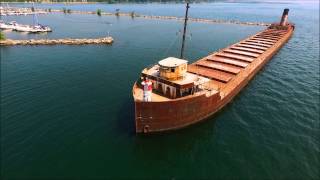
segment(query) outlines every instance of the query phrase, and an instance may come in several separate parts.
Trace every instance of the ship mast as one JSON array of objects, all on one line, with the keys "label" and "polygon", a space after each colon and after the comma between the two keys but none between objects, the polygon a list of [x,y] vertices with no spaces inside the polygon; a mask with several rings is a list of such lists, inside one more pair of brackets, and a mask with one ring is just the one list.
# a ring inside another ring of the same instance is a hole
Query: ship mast
[{"label": "ship mast", "polygon": [[185,16],[184,27],[183,35],[181,51],[180,55],[180,59],[183,59],[184,46],[185,40],[186,29],[187,25],[188,15],[188,9],[190,8],[189,3],[189,1],[187,1],[186,8]]}]

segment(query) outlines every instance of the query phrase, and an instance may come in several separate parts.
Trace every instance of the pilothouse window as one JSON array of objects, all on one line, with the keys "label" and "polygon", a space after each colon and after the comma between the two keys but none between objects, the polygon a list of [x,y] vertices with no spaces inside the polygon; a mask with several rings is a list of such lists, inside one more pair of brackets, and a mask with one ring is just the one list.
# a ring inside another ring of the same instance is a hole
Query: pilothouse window
[{"label": "pilothouse window", "polygon": [[175,69],[173,68],[171,68],[171,72],[175,72]]}]

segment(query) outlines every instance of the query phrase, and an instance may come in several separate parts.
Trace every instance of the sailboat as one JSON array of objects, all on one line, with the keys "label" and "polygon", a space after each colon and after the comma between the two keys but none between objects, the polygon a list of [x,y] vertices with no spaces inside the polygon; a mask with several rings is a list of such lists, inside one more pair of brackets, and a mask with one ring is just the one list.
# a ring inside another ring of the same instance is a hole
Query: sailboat
[{"label": "sailboat", "polygon": [[6,23],[4,21],[0,20],[0,29],[10,30],[15,29],[18,24],[17,25],[16,21],[13,21]]},{"label": "sailboat", "polygon": [[[14,30],[22,32],[38,33],[41,32],[52,32],[52,29],[48,26],[44,26],[46,25],[39,24],[38,20],[37,15],[36,13],[33,13],[33,25],[21,25],[23,24],[17,25],[14,29]],[[34,8],[34,5],[33,6]]]},{"label": "sailboat", "polygon": [[23,25],[21,24],[17,26],[15,26],[14,30],[22,32],[28,32],[32,33],[45,32],[52,32],[52,30],[49,26],[45,26],[38,23],[36,16],[36,14],[33,14],[34,18],[34,21],[33,25]]}]

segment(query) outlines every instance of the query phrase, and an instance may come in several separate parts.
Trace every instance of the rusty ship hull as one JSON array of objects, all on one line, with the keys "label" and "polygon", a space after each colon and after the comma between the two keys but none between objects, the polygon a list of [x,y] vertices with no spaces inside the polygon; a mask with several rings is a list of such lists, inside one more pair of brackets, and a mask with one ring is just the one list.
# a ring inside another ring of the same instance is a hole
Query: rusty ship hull
[{"label": "rusty ship hull", "polygon": [[[192,95],[184,97],[148,102],[140,101],[137,95],[141,89],[136,81],[133,87],[133,94],[135,102],[135,124],[137,133],[148,133],[165,131],[179,129],[201,121],[211,116],[222,108],[232,100],[239,92],[279,50],[290,38],[294,31],[294,25],[289,24],[282,28],[274,28],[270,27],[250,37],[207,56],[189,65],[187,71],[198,76],[205,77],[211,80],[206,84],[212,88],[204,93],[196,93]],[[147,75],[142,73],[142,76],[149,76]]]}]

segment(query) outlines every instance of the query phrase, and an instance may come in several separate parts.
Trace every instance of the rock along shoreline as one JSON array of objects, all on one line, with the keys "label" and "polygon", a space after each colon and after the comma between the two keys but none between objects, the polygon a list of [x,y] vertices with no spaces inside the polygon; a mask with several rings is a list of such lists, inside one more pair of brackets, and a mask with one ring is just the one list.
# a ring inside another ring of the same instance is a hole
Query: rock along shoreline
[{"label": "rock along shoreline", "polygon": [[61,39],[38,39],[18,40],[8,39],[4,40],[0,40],[0,46],[5,46],[24,45],[77,45],[96,44],[111,44],[115,41],[114,40],[112,37],[102,37],[104,38],[88,39],[73,39],[69,38]]}]

